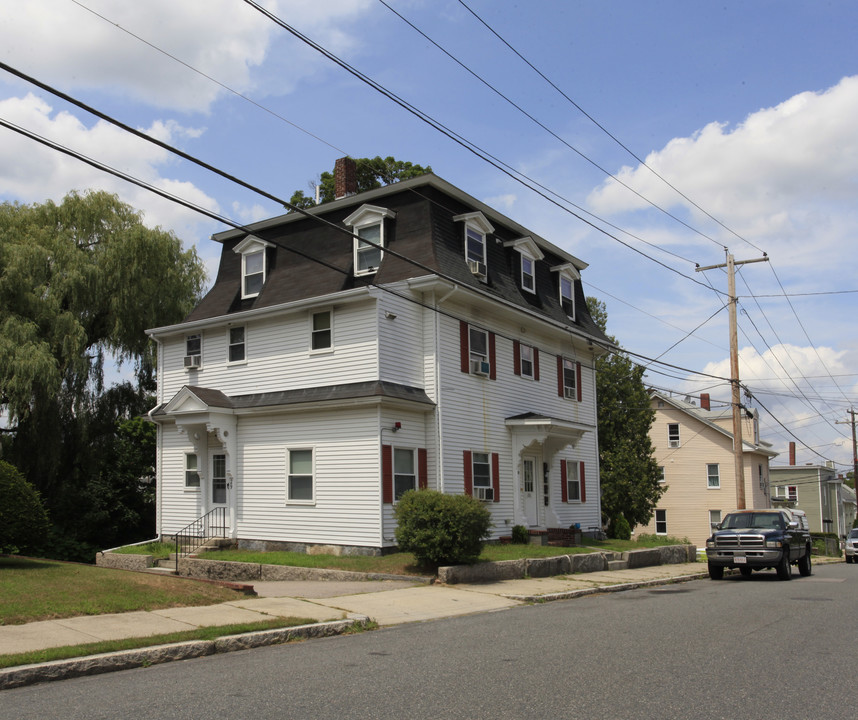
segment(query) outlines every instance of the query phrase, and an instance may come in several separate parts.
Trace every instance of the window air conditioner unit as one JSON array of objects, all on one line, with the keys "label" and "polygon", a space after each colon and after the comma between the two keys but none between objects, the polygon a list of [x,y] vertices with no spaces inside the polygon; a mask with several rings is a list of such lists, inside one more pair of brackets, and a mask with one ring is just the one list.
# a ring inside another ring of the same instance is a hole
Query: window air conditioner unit
[{"label": "window air conditioner unit", "polygon": [[487,487],[474,487],[474,495],[478,500],[487,501],[493,501],[493,488]]},{"label": "window air conditioner unit", "polygon": [[485,361],[481,361],[475,360],[471,362],[471,372],[474,374],[487,376],[490,372],[490,364]]},{"label": "window air conditioner unit", "polygon": [[184,357],[184,366],[187,370],[187,368],[196,368],[201,366],[201,355],[188,355]]},{"label": "window air conditioner unit", "polygon": [[680,442],[681,441],[672,439],[673,440],[669,440],[669,447],[672,448],[679,448],[680,446]]},{"label": "window air conditioner unit", "polygon": [[482,277],[486,277],[486,264],[482,262],[474,260],[468,260],[468,266],[472,274]]},{"label": "window air conditioner unit", "polygon": [[564,387],[564,397],[568,399],[577,399],[576,389],[575,387]]}]

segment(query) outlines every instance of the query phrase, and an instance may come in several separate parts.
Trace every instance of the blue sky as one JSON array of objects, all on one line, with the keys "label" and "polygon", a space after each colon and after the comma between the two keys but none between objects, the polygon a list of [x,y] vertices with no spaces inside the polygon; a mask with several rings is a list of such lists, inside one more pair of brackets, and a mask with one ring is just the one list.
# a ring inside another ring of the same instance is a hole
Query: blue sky
[{"label": "blue sky", "polygon": [[[728,385],[684,371],[730,374],[724,272],[695,273],[694,268],[725,262],[725,246],[739,261],[767,254],[771,262],[744,266],[738,274],[740,369],[763,419],[763,434],[786,461],[787,442],[797,441],[799,463],[833,460],[845,471],[852,457],[846,410],[858,402],[856,241],[858,237],[858,51],[858,4],[851,2],[510,2],[432,0],[334,0],[318,3],[272,0],[263,4],[271,12],[417,108],[556,195],[561,208],[447,138],[296,39],[242,0],[127,1],[89,0],[32,0],[0,4],[0,60],[282,198],[308,186],[340,156],[391,156],[421,164],[590,264],[583,276],[586,292],[607,302],[610,332],[629,350],[683,369],[649,368],[647,381],[657,387],[728,401]],[[143,143],[3,71],[0,75],[0,117],[244,223],[281,212],[277,205]],[[145,212],[147,222],[175,230],[187,245],[195,244],[213,276],[219,248],[208,238],[222,226],[0,128],[0,200],[27,203],[60,198],[71,189],[106,188]],[[501,42],[468,8],[561,90],[565,98]],[[459,65],[397,16],[390,7],[457,59]],[[586,217],[605,232],[584,223],[568,210]]]}]

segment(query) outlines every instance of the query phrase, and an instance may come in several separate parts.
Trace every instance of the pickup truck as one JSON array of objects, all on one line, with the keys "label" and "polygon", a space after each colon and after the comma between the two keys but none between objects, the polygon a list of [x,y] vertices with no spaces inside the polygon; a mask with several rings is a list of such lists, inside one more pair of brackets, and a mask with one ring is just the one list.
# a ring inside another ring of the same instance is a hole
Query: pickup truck
[{"label": "pickup truck", "polygon": [[780,580],[789,580],[792,576],[791,565],[796,564],[800,574],[808,577],[811,573],[811,540],[804,512],[781,509],[743,510],[729,513],[719,525],[706,544],[709,577],[714,580],[722,579],[725,568],[739,568],[742,576],[749,577],[753,570],[775,569]]}]

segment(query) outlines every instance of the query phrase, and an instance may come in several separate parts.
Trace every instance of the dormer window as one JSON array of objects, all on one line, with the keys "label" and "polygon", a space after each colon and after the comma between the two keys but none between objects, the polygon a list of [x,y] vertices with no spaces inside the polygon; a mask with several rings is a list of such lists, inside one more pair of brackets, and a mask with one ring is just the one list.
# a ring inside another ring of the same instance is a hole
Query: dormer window
[{"label": "dormer window", "polygon": [[385,218],[395,219],[396,213],[388,209],[371,205],[364,204],[356,211],[344,219],[344,224],[351,227],[353,234],[357,236],[354,240],[354,272],[355,276],[374,274],[378,271],[382,260],[386,243],[385,230]]},{"label": "dormer window", "polygon": [[266,247],[272,247],[270,243],[253,236],[248,236],[234,248],[234,252],[241,254],[242,258],[242,282],[241,295],[242,299],[252,298],[258,296],[267,278],[267,268]]},{"label": "dormer window", "polygon": [[569,318],[575,320],[574,282],[580,279],[580,274],[578,270],[574,265],[568,263],[563,265],[553,267],[550,269],[558,274],[558,286],[559,294],[558,299],[564,311]]},{"label": "dormer window", "polygon": [[464,256],[471,273],[484,281],[487,277],[487,235],[494,232],[494,228],[480,211],[454,216],[453,221],[464,223]]},{"label": "dormer window", "polygon": [[524,237],[514,240],[508,241],[504,243],[505,247],[511,247],[518,251],[520,258],[520,283],[522,290],[535,294],[536,290],[535,270],[537,261],[543,259],[544,255],[533,239],[529,237]]}]

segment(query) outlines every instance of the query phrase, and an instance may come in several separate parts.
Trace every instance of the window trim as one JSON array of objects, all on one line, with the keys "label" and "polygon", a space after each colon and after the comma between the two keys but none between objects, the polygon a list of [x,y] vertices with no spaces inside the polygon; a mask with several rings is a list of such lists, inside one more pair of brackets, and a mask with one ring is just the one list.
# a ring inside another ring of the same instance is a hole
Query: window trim
[{"label": "window trim", "polygon": [[[581,503],[581,486],[578,463],[567,461],[565,464],[566,476],[565,474],[566,492],[567,503]],[[572,492],[574,486],[575,493]]]},{"label": "window trim", "polygon": [[[582,383],[581,362],[565,356],[557,355],[558,375],[558,395],[564,399],[573,400],[578,402],[582,402]],[[571,371],[571,377],[574,385],[567,385],[567,369]]]},{"label": "window trim", "polygon": [[[710,528],[713,532],[717,529],[717,525],[721,523],[722,519],[722,512],[719,508],[719,510],[708,510]],[[713,522],[713,513],[717,513],[717,522]]]},{"label": "window trim", "polygon": [[[668,447],[674,449],[681,447],[681,436],[680,423],[667,423]],[[675,434],[671,432],[673,427],[677,428]]]},{"label": "window trim", "polygon": [[[463,256],[472,273],[482,280],[487,279],[488,251],[488,236],[496,231],[482,212],[471,212],[453,216],[453,222],[463,222]],[[469,231],[473,232],[475,241],[480,241],[482,257],[477,257],[476,252],[472,258],[469,247]]]},{"label": "window trim", "polygon": [[665,471],[665,466],[658,466],[658,468],[660,476],[658,482],[660,484],[665,484],[666,482]]},{"label": "window trim", "polygon": [[[500,501],[500,474],[499,453],[488,450],[463,450],[464,494],[478,498],[481,502],[492,502],[496,503]],[[489,484],[475,485],[476,472],[475,474],[476,455],[486,456],[488,465],[489,477]],[[485,491],[491,489],[491,497],[487,497]],[[483,498],[479,497],[478,489],[483,491]]]},{"label": "window trim", "polygon": [[[721,489],[720,474],[720,465],[717,463],[707,463],[706,467],[707,479],[707,489],[713,490],[716,489]],[[716,480],[717,484],[712,484],[713,476]],[[712,468],[715,468],[715,474],[712,473]]]},{"label": "window trim", "polygon": [[[668,535],[667,524],[667,509],[656,509],[654,517],[655,533],[657,535]],[[663,529],[659,530],[660,524]],[[659,518],[659,514],[661,514],[661,518]]]},{"label": "window trim", "polygon": [[379,251],[378,265],[363,270],[359,270],[359,259],[362,239],[358,237],[353,237],[353,276],[358,277],[372,275],[377,273],[384,259],[385,249],[388,245],[386,219],[395,219],[397,213],[389,209],[368,204],[364,204],[343,220],[344,225],[350,227],[353,235],[359,236],[361,231],[375,226],[379,227],[378,242],[368,241],[363,242],[375,242],[368,247]]},{"label": "window trim", "polygon": [[[295,446],[286,448],[286,468],[285,501],[285,505],[308,506],[314,506],[316,503],[316,450],[315,446],[309,445],[297,445]],[[291,486],[291,481],[293,477],[306,477],[306,474],[292,473],[292,454],[299,452],[311,452],[310,487],[310,499],[296,499],[290,498]]]},{"label": "window trim", "polygon": [[[392,470],[392,501],[395,505],[400,499],[402,494],[410,490],[415,490],[419,489],[419,473],[418,466],[417,449],[413,448],[397,446],[391,446]],[[397,477],[407,473],[398,473],[396,467],[397,453],[408,453],[411,458],[411,470],[412,486],[401,493],[397,493]]]},{"label": "window trim", "polygon": [[[241,287],[241,300],[256,298],[261,292],[267,280],[268,272],[268,254],[267,249],[274,246],[270,243],[252,235],[248,235],[239,243],[233,249],[234,252],[241,255],[241,275],[240,279]],[[247,267],[247,258],[261,253],[262,260],[262,268],[261,273],[257,272],[251,273],[254,275],[262,274],[262,280],[259,290],[255,292],[247,292],[247,280],[248,276]]]},{"label": "window trim", "polygon": [[[334,313],[333,308],[311,310],[309,314],[309,350],[311,354],[326,354],[334,352]],[[315,329],[315,317],[326,314],[329,316],[329,324],[327,328],[320,330]],[[314,342],[316,337],[326,331],[330,337],[328,346],[314,347]]]},{"label": "window trim", "polygon": [[[247,360],[247,329],[246,325],[235,325],[227,327],[227,364],[234,365],[246,364]],[[233,342],[232,334],[234,330],[242,330],[242,338],[241,343]],[[241,346],[242,357],[238,359],[232,359],[232,348]]]},{"label": "window trim", "polygon": [[[473,325],[468,325],[468,355],[470,374],[482,376],[490,376],[492,371],[491,355],[490,348],[490,332],[484,329]],[[475,333],[482,335],[485,342],[485,354],[474,349],[473,337]],[[488,371],[483,373],[483,365],[488,365]]]},{"label": "window trim", "polygon": [[[539,353],[538,348],[516,340],[513,343],[514,374],[523,378],[538,382],[540,378],[539,359]],[[525,372],[525,367],[528,362],[530,366],[530,373]],[[530,358],[526,358],[525,355],[528,350],[530,351]]]},{"label": "window trim", "polygon": [[[186,452],[184,455],[185,460],[184,465],[185,468],[184,473],[184,491],[189,492],[201,492],[202,481],[199,464],[199,455],[195,452]],[[192,473],[196,475],[196,484],[189,484],[189,474]],[[190,467],[190,458],[194,458],[194,467]]]},{"label": "window trim", "polygon": [[[573,321],[576,319],[575,286],[575,280],[580,281],[581,278],[579,270],[571,263],[564,263],[564,264],[552,267],[551,271],[557,273],[558,277],[557,284],[557,298],[561,307],[569,318]],[[569,281],[570,296],[566,298],[563,293],[563,280]]]},{"label": "window trim", "polygon": [[[202,354],[203,344],[203,334],[201,331],[196,333],[189,333],[184,336],[184,368],[186,371],[202,369],[203,364],[203,358]],[[192,350],[191,345],[192,341],[196,341],[196,349]],[[198,358],[198,360],[189,362],[187,358]]]}]

